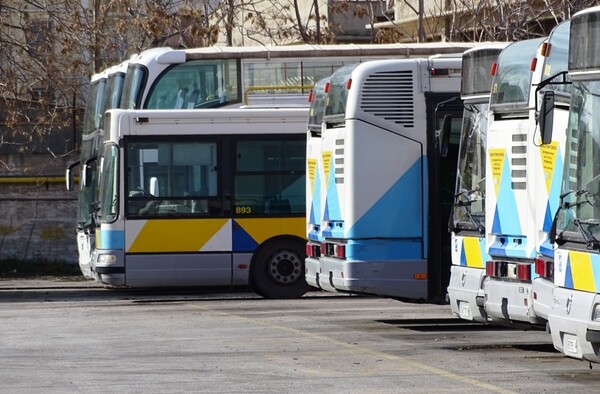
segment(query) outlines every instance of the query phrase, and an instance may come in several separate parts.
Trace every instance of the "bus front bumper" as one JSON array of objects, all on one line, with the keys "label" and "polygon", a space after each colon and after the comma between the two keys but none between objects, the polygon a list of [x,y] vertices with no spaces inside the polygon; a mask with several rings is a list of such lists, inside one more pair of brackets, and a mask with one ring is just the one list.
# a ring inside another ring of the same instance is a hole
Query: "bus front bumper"
[{"label": "bus front bumper", "polygon": [[122,287],[126,285],[124,258],[124,254],[122,250],[100,250],[96,249],[92,256],[91,267],[91,271],[96,281],[108,286],[115,287]]},{"label": "bus front bumper", "polygon": [[600,294],[579,291],[557,287],[554,290],[554,303],[548,317],[548,322],[554,347],[567,356],[578,359],[582,359],[594,362],[600,362]]},{"label": "bus front bumper", "polygon": [[451,265],[451,271],[450,282],[447,290],[451,307],[452,313],[461,319],[479,322],[488,322],[488,317],[483,307],[484,303],[484,292],[481,285],[485,274],[485,270],[481,268],[474,268],[456,265]]}]

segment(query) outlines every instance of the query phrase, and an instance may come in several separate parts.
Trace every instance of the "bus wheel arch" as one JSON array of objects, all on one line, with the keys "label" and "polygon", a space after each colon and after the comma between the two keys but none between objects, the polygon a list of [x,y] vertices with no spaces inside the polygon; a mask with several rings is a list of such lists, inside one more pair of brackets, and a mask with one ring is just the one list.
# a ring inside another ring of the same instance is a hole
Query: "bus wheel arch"
[{"label": "bus wheel arch", "polygon": [[286,299],[299,298],[308,291],[309,287],[305,280],[305,247],[306,241],[300,238],[292,236],[278,236],[270,239],[262,243],[255,252],[252,258],[250,270],[250,283],[255,292],[266,298],[279,299]]}]

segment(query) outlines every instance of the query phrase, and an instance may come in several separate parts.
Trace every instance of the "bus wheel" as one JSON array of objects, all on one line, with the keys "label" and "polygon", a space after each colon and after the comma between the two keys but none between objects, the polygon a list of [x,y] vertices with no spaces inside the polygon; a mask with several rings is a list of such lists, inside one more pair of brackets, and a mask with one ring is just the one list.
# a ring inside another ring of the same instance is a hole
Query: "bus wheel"
[{"label": "bus wheel", "polygon": [[304,263],[306,257],[304,251],[304,246],[301,242],[294,240],[277,240],[263,246],[257,253],[253,262],[253,285],[257,293],[267,298],[278,299],[287,299],[298,298],[305,294],[309,288],[305,280],[304,273],[305,272]]}]

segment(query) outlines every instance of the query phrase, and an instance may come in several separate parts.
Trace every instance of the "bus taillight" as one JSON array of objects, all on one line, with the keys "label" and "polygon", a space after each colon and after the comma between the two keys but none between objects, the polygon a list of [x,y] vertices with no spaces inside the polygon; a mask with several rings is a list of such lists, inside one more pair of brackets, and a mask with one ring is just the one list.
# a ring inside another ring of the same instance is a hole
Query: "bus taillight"
[{"label": "bus taillight", "polygon": [[335,256],[339,258],[345,259],[346,255],[345,254],[345,245],[335,245]]},{"label": "bus taillight", "polygon": [[495,76],[497,74],[498,68],[498,64],[495,62],[494,62],[491,67],[491,68],[490,72],[491,76]]},{"label": "bus taillight", "polygon": [[348,79],[346,85],[346,89],[349,90],[350,90],[352,83],[352,79]]},{"label": "bus taillight", "polygon": [[517,264],[517,279],[524,281],[531,281],[531,264]]},{"label": "bus taillight", "polygon": [[324,256],[334,257],[343,259],[346,257],[345,250],[345,245],[341,244],[327,243],[322,243],[320,252]]},{"label": "bus taillight", "polygon": [[496,276],[495,271],[496,271],[495,269],[496,265],[494,261],[487,261],[486,264],[486,275],[492,277]]},{"label": "bus taillight", "polygon": [[320,244],[313,244],[307,243],[306,246],[306,253],[307,257],[310,257],[317,258],[321,256],[320,249]]},{"label": "bus taillight", "polygon": [[553,279],[553,262],[540,258],[536,258],[535,261],[535,271],[539,276],[552,281]]}]

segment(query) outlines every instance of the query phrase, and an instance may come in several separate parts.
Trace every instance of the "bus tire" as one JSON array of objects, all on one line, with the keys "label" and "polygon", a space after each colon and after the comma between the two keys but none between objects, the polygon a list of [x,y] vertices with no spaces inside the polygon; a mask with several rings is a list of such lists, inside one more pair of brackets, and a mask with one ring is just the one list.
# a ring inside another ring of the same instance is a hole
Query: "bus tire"
[{"label": "bus tire", "polygon": [[258,294],[266,298],[275,299],[290,299],[299,298],[309,290],[309,287],[305,280],[305,272],[304,263],[306,258],[304,244],[296,239],[277,239],[262,246],[255,255],[252,264],[252,283],[254,291]]}]

